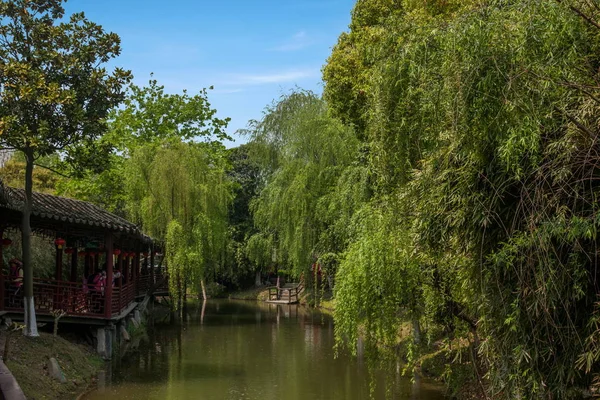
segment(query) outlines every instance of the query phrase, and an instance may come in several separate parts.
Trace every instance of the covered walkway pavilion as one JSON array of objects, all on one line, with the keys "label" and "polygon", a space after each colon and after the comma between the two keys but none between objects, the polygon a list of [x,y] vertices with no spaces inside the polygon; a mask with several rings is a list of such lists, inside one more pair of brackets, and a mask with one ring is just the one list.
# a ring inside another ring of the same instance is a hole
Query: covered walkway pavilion
[{"label": "covered walkway pavilion", "polygon": [[[102,325],[121,319],[136,307],[136,297],[145,295],[148,289],[166,281],[160,271],[155,268],[155,256],[159,249],[156,243],[149,237],[143,234],[136,225],[91,203],[67,198],[34,192],[31,219],[32,234],[47,238],[49,242],[54,244],[55,254],[54,277],[37,277],[34,268],[34,299],[36,315],[39,321],[52,320],[54,312],[61,310],[66,313],[60,322],[82,323]],[[0,180],[0,236],[2,243],[0,252],[0,315],[7,315],[14,319],[23,319],[23,290],[14,276],[8,276],[8,266],[3,265],[2,250],[11,244],[4,234],[9,231],[16,231],[20,229],[25,190],[7,187]],[[87,284],[87,277],[105,268],[106,278],[104,287],[99,291]],[[120,277],[113,280],[116,270],[121,272]]]}]

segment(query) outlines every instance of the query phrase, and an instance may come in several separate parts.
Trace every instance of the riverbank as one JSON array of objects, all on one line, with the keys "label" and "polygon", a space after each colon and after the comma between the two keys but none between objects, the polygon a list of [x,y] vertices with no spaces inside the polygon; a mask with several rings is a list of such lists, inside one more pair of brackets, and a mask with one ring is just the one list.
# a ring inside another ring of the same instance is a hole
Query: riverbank
[{"label": "riverbank", "polygon": [[241,291],[231,292],[228,297],[233,300],[261,301],[264,301],[268,299],[268,286],[263,286],[261,287],[253,288]]},{"label": "riverbank", "polygon": [[[55,338],[52,334],[41,332],[38,338],[26,338],[18,331],[9,336],[10,344],[8,358],[5,363],[21,387],[27,399],[32,400],[74,399],[95,383],[97,374],[103,365],[103,361],[94,353],[92,348],[85,344],[73,342],[59,336]],[[61,383],[49,375],[48,363],[51,356],[56,359],[66,379],[66,383]]]}]

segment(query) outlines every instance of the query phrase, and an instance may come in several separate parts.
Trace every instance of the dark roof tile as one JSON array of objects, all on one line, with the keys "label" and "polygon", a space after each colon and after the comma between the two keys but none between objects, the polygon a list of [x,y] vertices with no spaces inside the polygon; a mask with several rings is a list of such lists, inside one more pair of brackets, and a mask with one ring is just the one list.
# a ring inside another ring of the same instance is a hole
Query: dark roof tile
[{"label": "dark roof tile", "polygon": [[[33,196],[32,215],[42,218],[73,222],[78,224],[95,226],[104,228],[115,231],[123,231],[141,234],[139,228],[134,224],[91,203],[83,201],[41,193],[34,192]],[[17,211],[21,211],[25,196],[25,190],[4,186],[0,180],[0,205]]]}]

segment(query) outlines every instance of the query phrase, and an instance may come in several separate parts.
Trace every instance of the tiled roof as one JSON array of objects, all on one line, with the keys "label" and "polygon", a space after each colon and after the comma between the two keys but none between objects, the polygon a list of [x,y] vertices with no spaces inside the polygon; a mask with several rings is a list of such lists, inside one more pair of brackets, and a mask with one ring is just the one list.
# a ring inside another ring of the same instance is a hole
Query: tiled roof
[{"label": "tiled roof", "polygon": [[[142,235],[138,227],[134,224],[91,203],[83,201],[35,192],[33,194],[32,215],[39,218],[71,223],[72,224],[93,226],[102,228],[113,231],[121,231],[129,233]],[[4,186],[0,180],[0,206],[17,211],[22,211],[25,194],[25,190]]]}]

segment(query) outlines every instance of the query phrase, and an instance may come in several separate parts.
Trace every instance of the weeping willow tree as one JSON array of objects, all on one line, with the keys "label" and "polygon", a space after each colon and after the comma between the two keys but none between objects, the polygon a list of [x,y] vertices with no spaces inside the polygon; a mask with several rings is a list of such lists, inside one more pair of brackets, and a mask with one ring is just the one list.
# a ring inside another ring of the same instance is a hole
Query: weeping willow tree
[{"label": "weeping willow tree", "polygon": [[290,270],[296,277],[307,271],[322,253],[328,250],[329,245],[324,242],[329,220],[323,215],[332,201],[329,197],[346,170],[357,158],[359,142],[351,129],[343,126],[341,122],[329,116],[325,102],[311,92],[297,91],[282,97],[278,102],[268,109],[264,118],[249,128],[251,155],[262,168],[264,187],[252,204],[253,218],[259,232],[249,239],[247,248],[251,259],[261,262],[274,259],[281,266]]},{"label": "weeping willow tree", "polygon": [[225,177],[226,161],[224,148],[205,143],[169,143],[158,147],[152,146],[138,148],[127,163],[127,192],[130,196],[129,203],[129,214],[142,224],[145,230],[154,237],[166,240],[167,263],[172,293],[182,296],[190,285],[195,291],[202,280],[223,266],[228,236],[227,224],[228,220],[228,207],[231,201],[231,186]]},{"label": "weeping willow tree", "polygon": [[228,165],[225,148],[220,141],[228,137],[224,131],[229,119],[219,119],[209,102],[207,89],[193,95],[185,91],[180,94],[166,94],[162,85],[151,79],[146,87],[130,86],[124,106],[110,115],[110,132],[102,140],[116,150],[112,155],[110,169],[101,175],[82,181],[71,181],[64,190],[76,193],[88,190],[95,199],[107,194],[111,201],[118,197],[118,210],[141,226],[146,233],[166,244],[166,257],[172,292],[178,299],[175,305],[180,305],[188,287],[195,291],[203,279],[222,268],[228,234],[227,229],[227,214],[232,195],[230,182],[225,175]]},{"label": "weeping willow tree", "polygon": [[[337,113],[359,112],[369,146],[368,166],[372,174],[374,194],[370,207],[353,216],[360,233],[345,253],[337,277],[336,335],[338,344],[353,347],[359,333],[365,337],[369,350],[394,355],[393,335],[404,312],[417,317],[450,338],[460,336],[468,341],[474,378],[491,398],[578,398],[600,373],[597,256],[598,139],[600,5],[595,1],[488,1],[467,2],[437,1],[428,2],[398,1],[388,7],[387,18],[379,17],[366,25],[354,25],[353,30],[380,27],[387,33],[372,47],[358,35],[353,35],[364,49],[358,77],[340,76],[364,91],[365,101],[348,112],[338,105]],[[345,87],[335,74],[325,75],[329,98],[343,100]],[[345,52],[341,41],[329,63],[343,61]],[[416,297],[405,297],[415,287],[422,288]],[[348,114],[346,120],[356,119],[356,114]]]}]

